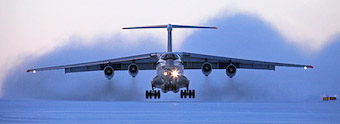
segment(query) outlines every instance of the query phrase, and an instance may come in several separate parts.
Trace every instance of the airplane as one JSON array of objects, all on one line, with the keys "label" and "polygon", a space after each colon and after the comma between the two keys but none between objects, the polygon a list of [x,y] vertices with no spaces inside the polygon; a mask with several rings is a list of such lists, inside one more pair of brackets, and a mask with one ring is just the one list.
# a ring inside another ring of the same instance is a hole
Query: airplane
[{"label": "airplane", "polygon": [[184,75],[184,69],[201,69],[202,73],[207,77],[212,71],[212,69],[226,69],[226,74],[229,78],[233,78],[235,76],[237,69],[251,69],[274,70],[276,66],[297,67],[306,69],[309,68],[313,68],[313,66],[309,65],[292,64],[261,61],[216,56],[184,52],[172,52],[172,32],[173,28],[188,28],[211,29],[217,29],[217,27],[195,26],[166,24],[168,25],[141,26],[139,27],[125,27],[121,29],[139,29],[162,28],[167,28],[168,36],[167,52],[156,52],[132,56],[91,62],[58,66],[40,68],[28,69],[27,72],[36,73],[40,71],[60,69],[64,69],[65,73],[69,73],[91,71],[104,71],[104,74],[109,81],[114,77],[114,71],[128,70],[129,74],[133,77],[137,76],[139,70],[156,70],[156,76],[151,81],[151,90],[146,90],[145,95],[147,99],[154,97],[154,99],[160,99],[160,90],[164,93],[171,91],[175,93],[178,93],[180,89],[184,88],[186,90],[181,90],[180,95],[181,98],[195,98],[195,90],[188,89],[190,80]]}]

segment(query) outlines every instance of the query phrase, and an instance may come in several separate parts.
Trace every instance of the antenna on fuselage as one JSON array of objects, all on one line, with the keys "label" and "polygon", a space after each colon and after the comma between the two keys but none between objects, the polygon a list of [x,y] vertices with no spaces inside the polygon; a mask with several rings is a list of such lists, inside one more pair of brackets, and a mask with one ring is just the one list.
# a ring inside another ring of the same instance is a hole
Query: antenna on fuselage
[{"label": "antenna on fuselage", "polygon": [[167,28],[168,34],[168,43],[167,52],[172,52],[172,29],[175,28],[198,28],[213,29],[217,29],[217,27],[210,27],[200,26],[196,26],[180,25],[176,25],[169,24],[165,25],[160,25],[148,26],[132,27],[125,27],[121,29],[140,29],[155,28]]}]

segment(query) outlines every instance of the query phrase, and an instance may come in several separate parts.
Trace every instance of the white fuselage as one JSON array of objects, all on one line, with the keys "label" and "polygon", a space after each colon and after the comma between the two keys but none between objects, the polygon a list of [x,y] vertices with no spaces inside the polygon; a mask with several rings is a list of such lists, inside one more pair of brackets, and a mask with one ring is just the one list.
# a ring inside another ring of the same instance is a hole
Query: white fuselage
[{"label": "white fuselage", "polygon": [[[157,75],[151,82],[153,88],[160,88],[162,91],[163,92],[171,91],[176,92],[178,92],[179,88],[187,87],[189,83],[189,81],[184,75],[184,68],[183,64],[179,55],[171,52],[167,52],[169,53],[165,53],[160,56],[156,67]],[[165,87],[172,86],[170,89]]]}]

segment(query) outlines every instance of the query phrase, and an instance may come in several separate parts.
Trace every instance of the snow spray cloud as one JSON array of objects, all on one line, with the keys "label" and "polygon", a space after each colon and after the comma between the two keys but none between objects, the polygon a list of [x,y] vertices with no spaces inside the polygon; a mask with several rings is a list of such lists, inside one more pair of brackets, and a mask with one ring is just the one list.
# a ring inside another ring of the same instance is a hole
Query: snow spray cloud
[{"label": "snow spray cloud", "polygon": [[[36,73],[36,74],[24,72],[29,68],[42,67],[59,65],[102,60],[139,54],[157,51],[161,51],[162,47],[147,42],[151,41],[140,41],[141,44],[148,44],[147,46],[141,47],[134,45],[127,46],[122,44],[119,37],[115,38],[106,39],[100,38],[96,45],[81,45],[71,41],[69,45],[62,46],[55,51],[31,61],[27,58],[24,64],[18,66],[9,73],[4,82],[3,88],[1,89],[3,98],[14,99],[40,99],[63,100],[138,100],[142,98],[144,99],[144,89],[150,88],[149,81],[153,78],[151,75],[156,73],[147,71],[143,74],[139,74],[136,78],[132,78],[127,71],[116,71],[113,80],[108,80],[106,79],[103,72],[101,71],[64,74],[64,70],[56,70]],[[69,40],[75,40],[80,38],[72,38]]]},{"label": "snow spray cloud", "polygon": [[340,38],[331,39],[335,41],[318,54],[311,56],[302,52],[296,47],[286,42],[277,31],[268,24],[255,17],[247,15],[236,15],[230,18],[224,18],[216,19],[208,24],[218,26],[218,31],[214,32],[202,31],[196,31],[193,35],[186,39],[182,46],[182,50],[185,51],[215,55],[241,58],[268,61],[302,64],[310,64],[315,66],[315,69],[307,70],[296,68],[277,67],[275,71],[238,69],[235,78],[229,79],[226,75],[224,70],[213,70],[212,74],[208,77],[201,77],[195,76],[200,73],[186,73],[191,82],[191,86],[196,87],[197,95],[197,99],[206,100],[241,101],[286,101],[316,101],[321,100],[320,96],[324,94],[339,94],[339,90],[336,88],[340,86],[340,75],[340,56],[339,52],[340,44]]}]

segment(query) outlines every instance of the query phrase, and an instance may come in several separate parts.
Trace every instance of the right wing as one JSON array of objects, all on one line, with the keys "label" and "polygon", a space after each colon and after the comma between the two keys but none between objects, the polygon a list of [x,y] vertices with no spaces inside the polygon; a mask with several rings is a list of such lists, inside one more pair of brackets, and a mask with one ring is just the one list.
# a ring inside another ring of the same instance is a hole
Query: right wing
[{"label": "right wing", "polygon": [[158,59],[159,54],[157,53],[151,53],[147,54],[144,54],[126,57],[98,61],[83,63],[67,65],[38,68],[30,69],[26,71],[35,73],[39,71],[53,70],[60,69],[65,69],[65,73],[92,71],[103,70],[106,66],[110,65],[115,70],[127,70],[129,65],[133,63],[137,64],[140,70],[155,70]]},{"label": "right wing", "polygon": [[285,63],[271,62],[252,60],[233,58],[207,55],[192,53],[184,52],[179,53],[184,65],[185,70],[186,69],[201,69],[203,64],[207,62],[211,63],[213,69],[226,69],[226,68],[229,64],[233,64],[234,65],[238,68],[249,69],[254,69],[271,70],[275,70],[276,65],[277,66],[295,67],[306,68],[313,68],[313,66],[309,65],[291,64]]}]

